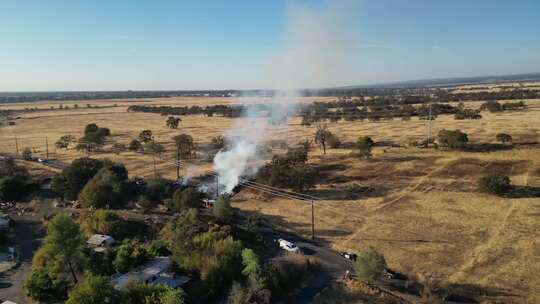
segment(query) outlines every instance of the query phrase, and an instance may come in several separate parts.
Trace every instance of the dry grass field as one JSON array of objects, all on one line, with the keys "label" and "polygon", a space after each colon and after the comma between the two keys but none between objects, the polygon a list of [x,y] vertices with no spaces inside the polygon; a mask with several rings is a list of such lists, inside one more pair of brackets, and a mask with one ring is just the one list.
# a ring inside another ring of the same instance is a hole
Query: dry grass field
[{"label": "dry grass field", "polygon": [[[454,151],[383,146],[374,148],[374,157],[369,161],[353,158],[350,149],[330,149],[325,156],[317,146],[310,153],[310,163],[318,167],[321,174],[320,184],[310,193],[325,200],[316,204],[316,233],[319,240],[338,249],[361,250],[373,245],[384,254],[391,268],[401,271],[434,276],[460,290],[473,290],[495,303],[540,303],[540,198],[527,195],[526,189],[540,188],[540,100],[528,100],[529,110],[516,112],[492,113],[483,112],[482,120],[456,120],[451,116],[441,116],[433,122],[432,133],[436,134],[441,129],[459,129],[469,134],[469,142],[478,149],[474,152]],[[67,162],[84,155],[72,149],[56,150],[53,143],[62,135],[69,134],[80,137],[86,124],[93,122],[112,130],[111,141],[127,144],[143,129],[152,129],[157,141],[166,145],[165,159],[173,159],[173,136],[185,133],[191,134],[198,145],[204,148],[213,136],[221,135],[244,118],[233,119],[220,117],[183,116],[178,130],[167,129],[163,115],[145,113],[126,113],[127,104],[144,103],[178,105],[230,103],[236,100],[221,98],[180,98],[146,101],[95,101],[96,104],[118,104],[114,107],[100,109],[83,107],[88,101],[81,102],[78,110],[39,111],[23,115],[14,126],[0,128],[0,152],[14,152],[16,135],[19,148],[28,147],[35,149],[35,156],[44,155],[46,137],[52,157]],[[270,197],[245,189],[234,200],[234,206],[248,212],[264,214],[272,223],[304,235],[310,235],[310,207],[305,203]],[[410,139],[420,139],[426,136],[426,121],[412,121],[352,122],[343,121],[329,125],[329,129],[345,142],[353,142],[359,135],[370,135],[375,141],[406,145]],[[523,190],[509,198],[477,193],[476,188],[477,177],[490,170],[505,171],[511,178],[512,182]],[[94,157],[107,157],[124,163],[132,175],[153,176],[152,157],[129,152],[118,154],[103,152]],[[286,140],[291,144],[314,137],[315,127],[300,127],[300,119],[295,118],[286,126],[271,127],[267,140]],[[511,149],[494,149],[486,144],[495,143],[495,135],[500,132],[510,133],[516,145]],[[212,168],[202,155],[184,167],[181,174],[196,174]],[[157,159],[158,174],[173,178],[176,172],[171,164]],[[55,103],[30,104],[45,108]],[[10,108],[26,106],[14,103]],[[241,136],[245,128],[234,135]],[[306,102],[324,98],[310,98]]]}]

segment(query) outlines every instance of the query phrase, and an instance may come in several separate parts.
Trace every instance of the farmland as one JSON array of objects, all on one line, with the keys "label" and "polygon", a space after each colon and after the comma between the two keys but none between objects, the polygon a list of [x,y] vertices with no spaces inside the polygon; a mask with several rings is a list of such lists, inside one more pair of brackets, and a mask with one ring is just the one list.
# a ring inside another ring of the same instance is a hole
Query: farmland
[{"label": "farmland", "polygon": [[[309,153],[309,163],[318,169],[320,175],[316,187],[310,194],[323,199],[315,205],[317,239],[336,249],[358,251],[373,246],[383,253],[391,267],[402,272],[431,276],[459,290],[471,290],[495,301],[504,302],[540,301],[537,294],[540,287],[540,241],[534,237],[540,230],[540,199],[528,191],[540,188],[540,100],[527,100],[528,110],[496,113],[483,112],[481,120],[456,120],[450,115],[441,115],[433,121],[431,133],[435,135],[442,129],[459,129],[469,135],[470,150],[423,149],[409,146],[409,141],[425,139],[428,122],[424,120],[346,121],[328,123],[328,128],[348,147],[361,135],[371,136],[376,143],[371,160],[360,160],[351,154],[351,148],[329,149],[324,156],[321,148],[313,143]],[[183,116],[178,129],[170,129],[165,124],[166,117],[157,114],[126,112],[127,107],[134,104],[169,105],[173,106],[251,103],[267,103],[269,99],[261,98],[243,99],[202,97],[137,100],[62,101],[71,109],[46,110],[53,106],[58,107],[59,102],[44,102],[2,105],[1,109],[23,109],[27,107],[37,107],[43,109],[21,114],[15,125],[0,128],[0,152],[12,153],[29,146],[36,156],[45,157],[47,141],[50,157],[67,163],[86,154],[72,148],[58,150],[53,143],[63,135],[70,134],[78,138],[82,137],[85,126],[90,123],[109,128],[112,132],[102,152],[92,153],[93,157],[108,158],[125,164],[131,176],[151,177],[156,174],[175,179],[176,173],[169,160],[174,159],[174,143],[171,137],[184,133],[192,136],[200,151],[197,158],[186,161],[181,170],[181,176],[194,176],[212,169],[212,162],[205,152],[213,136],[223,135],[243,137],[245,130],[228,131],[231,127],[240,123],[259,123],[267,118],[242,118]],[[268,196],[245,188],[233,201],[233,206],[250,213],[261,214],[269,221],[282,228],[307,236],[312,232],[310,206],[302,202]],[[492,170],[501,171],[510,176],[512,183],[523,189],[509,198],[477,193],[476,182],[481,175]],[[152,130],[155,141],[164,145],[165,151],[161,159],[156,159],[156,173],[153,167],[153,157],[129,151],[114,153],[111,149],[113,143],[127,144],[146,128]],[[302,126],[300,117],[294,117],[285,125],[270,126],[266,141],[285,140],[290,146],[314,137],[316,126]],[[513,139],[513,146],[493,145],[499,132],[509,133]],[[300,102],[333,100],[329,97],[306,98]],[[468,107],[478,107],[479,102],[465,102]],[[273,153],[284,152],[278,148]]]}]

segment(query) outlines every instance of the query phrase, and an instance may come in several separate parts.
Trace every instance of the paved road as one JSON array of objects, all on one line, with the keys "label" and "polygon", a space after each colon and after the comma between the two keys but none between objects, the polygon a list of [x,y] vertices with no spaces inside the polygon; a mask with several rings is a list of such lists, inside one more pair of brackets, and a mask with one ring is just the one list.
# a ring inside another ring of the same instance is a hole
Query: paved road
[{"label": "paved road", "polygon": [[14,227],[17,243],[17,248],[20,255],[19,257],[21,262],[18,267],[7,272],[0,276],[0,300],[10,300],[20,304],[21,303],[26,303],[22,291],[22,286],[26,277],[30,272],[32,259],[34,252],[37,247],[36,236],[35,231],[40,222],[35,219],[20,219],[14,218]]}]

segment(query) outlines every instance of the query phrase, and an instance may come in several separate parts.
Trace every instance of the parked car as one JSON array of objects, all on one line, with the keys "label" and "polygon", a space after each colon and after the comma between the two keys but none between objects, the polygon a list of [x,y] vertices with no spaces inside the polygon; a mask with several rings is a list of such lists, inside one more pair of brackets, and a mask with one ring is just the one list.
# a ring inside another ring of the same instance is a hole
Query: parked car
[{"label": "parked car", "polygon": [[350,260],[355,261],[356,261],[357,257],[356,253],[348,252],[344,251],[346,252],[340,252],[339,254],[343,257]]},{"label": "parked car", "polygon": [[279,245],[279,247],[289,252],[298,253],[300,250],[298,246],[291,242],[283,239],[278,239],[277,241]]},{"label": "parked car", "polygon": [[48,163],[48,160],[43,158],[39,158],[36,160],[40,163]]},{"label": "parked car", "polygon": [[138,185],[142,186],[146,185],[146,183],[143,177],[134,177],[134,180],[137,186]]}]

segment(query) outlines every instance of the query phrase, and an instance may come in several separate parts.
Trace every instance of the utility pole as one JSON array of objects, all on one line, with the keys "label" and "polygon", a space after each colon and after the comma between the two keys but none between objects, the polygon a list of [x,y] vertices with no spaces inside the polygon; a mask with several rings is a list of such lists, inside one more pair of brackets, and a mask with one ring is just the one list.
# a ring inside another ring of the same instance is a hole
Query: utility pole
[{"label": "utility pole", "polygon": [[311,217],[312,239],[313,241],[315,238],[315,234],[314,217],[314,202],[312,198],[311,203]]},{"label": "utility pole", "polygon": [[155,153],[152,153],[153,157],[153,161],[154,173],[154,178],[157,178],[157,171],[156,164]]},{"label": "utility pole", "polygon": [[17,137],[15,134],[14,141],[15,139],[16,154],[19,154],[18,142]]},{"label": "utility pole", "polygon": [[216,200],[219,196],[219,175],[216,174]]},{"label": "utility pole", "polygon": [[429,106],[428,118],[427,135],[426,148],[430,146],[429,145],[431,140],[431,131],[432,109],[432,105],[430,101]]},{"label": "utility pole", "polygon": [[176,170],[177,180],[181,179],[180,178],[180,154],[179,147],[180,146],[176,145]]},{"label": "utility pole", "polygon": [[48,143],[48,139],[49,138],[45,137],[46,151],[46,157],[47,161],[49,158],[49,154]]}]

